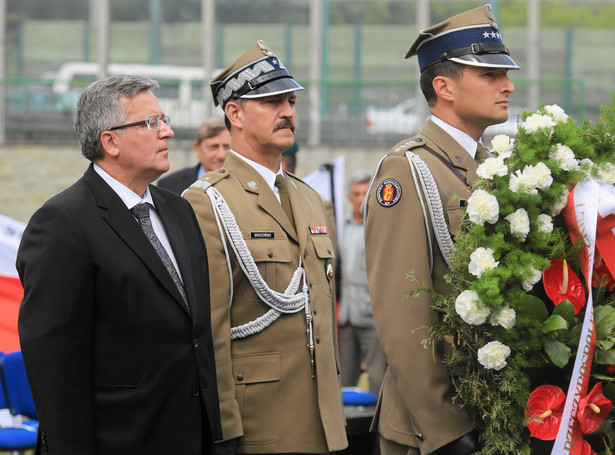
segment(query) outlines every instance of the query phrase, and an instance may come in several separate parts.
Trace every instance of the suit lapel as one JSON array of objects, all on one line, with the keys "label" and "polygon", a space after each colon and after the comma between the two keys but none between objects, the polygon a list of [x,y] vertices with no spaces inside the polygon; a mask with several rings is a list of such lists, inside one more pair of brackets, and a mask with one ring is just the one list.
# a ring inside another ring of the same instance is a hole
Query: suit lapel
[{"label": "suit lapel", "polygon": [[[157,189],[150,185],[150,190],[159,216],[164,227],[179,268],[184,287],[193,316],[196,318],[196,296],[194,290],[195,289],[191,271],[190,255],[181,230],[179,221],[175,213],[168,207],[164,198]],[[184,300],[173,282],[174,295],[183,308],[185,308]]]},{"label": "suit lapel", "polygon": [[141,259],[145,266],[179,303],[185,310],[185,305],[179,292],[169,273],[139,225],[122,200],[90,166],[83,178],[92,190],[98,206],[103,210],[102,217],[134,253]]}]

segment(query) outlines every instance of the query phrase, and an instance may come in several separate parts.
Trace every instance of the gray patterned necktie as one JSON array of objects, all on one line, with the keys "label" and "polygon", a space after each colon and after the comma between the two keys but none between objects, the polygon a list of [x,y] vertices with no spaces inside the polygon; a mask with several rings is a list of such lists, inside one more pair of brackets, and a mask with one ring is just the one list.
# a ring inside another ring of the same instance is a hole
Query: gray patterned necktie
[{"label": "gray patterned necktie", "polygon": [[487,151],[481,143],[477,143],[477,150],[475,155],[475,159],[479,165],[480,164],[483,163],[489,156],[488,152]]},{"label": "gray patterned necktie", "polygon": [[175,267],[168,253],[155,233],[150,216],[150,208],[148,203],[139,203],[130,210],[138,220],[140,225],[146,236],[152,245],[168,271],[177,287],[183,299],[188,311],[190,311],[183,284]]},{"label": "gray patterned necktie", "polygon": [[278,187],[280,197],[280,201],[283,208],[288,218],[293,226],[295,226],[294,216],[293,216],[288,189],[285,178],[281,174],[277,174],[275,182],[275,186]]}]

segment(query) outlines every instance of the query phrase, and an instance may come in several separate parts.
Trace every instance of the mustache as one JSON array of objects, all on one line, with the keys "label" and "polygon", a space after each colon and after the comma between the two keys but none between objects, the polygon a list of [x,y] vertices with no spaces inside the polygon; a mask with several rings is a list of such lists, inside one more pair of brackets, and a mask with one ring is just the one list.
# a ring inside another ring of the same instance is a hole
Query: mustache
[{"label": "mustache", "polygon": [[295,132],[295,126],[291,120],[287,119],[286,119],[274,126],[274,132],[280,129],[285,128],[290,128],[293,133]]}]

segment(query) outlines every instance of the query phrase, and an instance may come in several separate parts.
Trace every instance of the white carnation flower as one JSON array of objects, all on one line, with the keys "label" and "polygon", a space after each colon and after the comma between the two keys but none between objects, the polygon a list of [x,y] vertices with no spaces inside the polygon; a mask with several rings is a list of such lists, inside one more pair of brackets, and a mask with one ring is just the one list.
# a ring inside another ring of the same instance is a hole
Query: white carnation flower
[{"label": "white carnation flower", "polygon": [[554,227],[553,224],[552,217],[546,214],[540,214],[538,217],[538,230],[541,232],[547,233],[551,233],[552,232]]},{"label": "white carnation flower", "polygon": [[498,341],[493,341],[488,343],[478,350],[478,361],[485,369],[493,369],[498,371],[504,368],[507,364],[506,359],[511,353],[510,348]]},{"label": "white carnation flower", "polygon": [[551,170],[542,162],[538,162],[535,166],[526,166],[526,170],[528,167],[530,168],[529,172],[533,175],[536,181],[536,187],[540,189],[544,189],[549,187],[553,181]]},{"label": "white carnation flower", "polygon": [[576,170],[579,168],[579,164],[572,149],[565,145],[558,143],[552,148],[548,157],[558,162],[559,166],[564,170],[568,171],[572,170]]},{"label": "white carnation flower", "polygon": [[530,225],[529,216],[526,210],[521,208],[512,213],[504,218],[510,223],[510,232],[516,237],[524,241],[527,235],[530,231]]},{"label": "white carnation flower", "polygon": [[486,222],[493,224],[497,222],[499,214],[499,205],[496,197],[481,189],[474,191],[468,200],[467,212],[471,221],[482,226]]},{"label": "white carnation flower", "polygon": [[505,159],[510,157],[512,154],[514,146],[514,140],[508,136],[503,134],[501,134],[494,137],[491,142],[492,150],[497,156],[499,158]]},{"label": "white carnation flower", "polygon": [[606,162],[601,165],[598,170],[598,180],[608,184],[615,184],[615,164],[610,162]]},{"label": "white carnation flower", "polygon": [[532,114],[520,125],[528,134],[532,134],[542,128],[546,130],[549,136],[553,133],[553,128],[556,124],[550,115],[546,115],[536,114]]},{"label": "white carnation flower", "polygon": [[515,310],[511,308],[507,305],[493,311],[490,316],[490,324],[495,326],[499,325],[503,327],[508,330],[515,326],[516,318],[516,314]]},{"label": "white carnation flower", "polygon": [[503,158],[499,157],[492,157],[488,158],[482,163],[478,167],[477,171],[477,175],[482,178],[491,180],[495,175],[502,176],[506,175],[508,171],[508,167],[504,163]]},{"label": "white carnation flower", "polygon": [[486,308],[480,300],[477,292],[470,290],[466,290],[457,296],[455,303],[455,310],[464,321],[465,322],[472,325],[480,325],[484,323],[489,316],[491,312],[489,308]]},{"label": "white carnation flower", "polygon": [[559,200],[555,202],[552,208],[552,216],[557,216],[566,206],[568,202],[569,189],[565,189],[561,195]]},{"label": "white carnation flower", "polygon": [[509,187],[511,191],[516,193],[521,192],[531,194],[537,194],[536,184],[537,186],[536,176],[531,172],[527,172],[528,165],[523,171],[518,170],[510,176],[509,183]]},{"label": "white carnation flower", "polygon": [[478,247],[470,256],[470,262],[468,266],[469,272],[476,276],[480,278],[485,271],[492,269],[498,266],[499,262],[495,260],[493,255],[494,251],[490,248]]},{"label": "white carnation flower", "polygon": [[531,275],[522,281],[522,285],[525,291],[531,291],[533,287],[542,277],[542,271],[538,270],[533,267],[531,267],[531,269],[532,275]]},{"label": "white carnation flower", "polygon": [[568,116],[563,109],[559,106],[555,104],[553,105],[548,105],[544,107],[545,111],[552,117],[554,121],[559,122],[565,122],[568,118]]},{"label": "white carnation flower", "polygon": [[590,174],[592,170],[595,165],[591,159],[587,158],[585,158],[581,160],[579,164],[581,169],[587,174]]}]

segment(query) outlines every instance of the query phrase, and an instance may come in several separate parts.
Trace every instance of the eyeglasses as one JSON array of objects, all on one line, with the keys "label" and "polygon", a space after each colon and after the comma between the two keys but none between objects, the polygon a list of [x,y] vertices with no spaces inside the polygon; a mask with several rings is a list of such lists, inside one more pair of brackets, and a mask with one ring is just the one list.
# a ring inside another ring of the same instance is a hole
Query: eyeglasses
[{"label": "eyeglasses", "polygon": [[170,126],[170,116],[165,115],[161,117],[156,116],[152,116],[142,121],[131,123],[121,125],[110,128],[109,131],[135,126],[146,125],[149,130],[155,131],[159,130],[161,121],[165,123],[168,126]]}]

